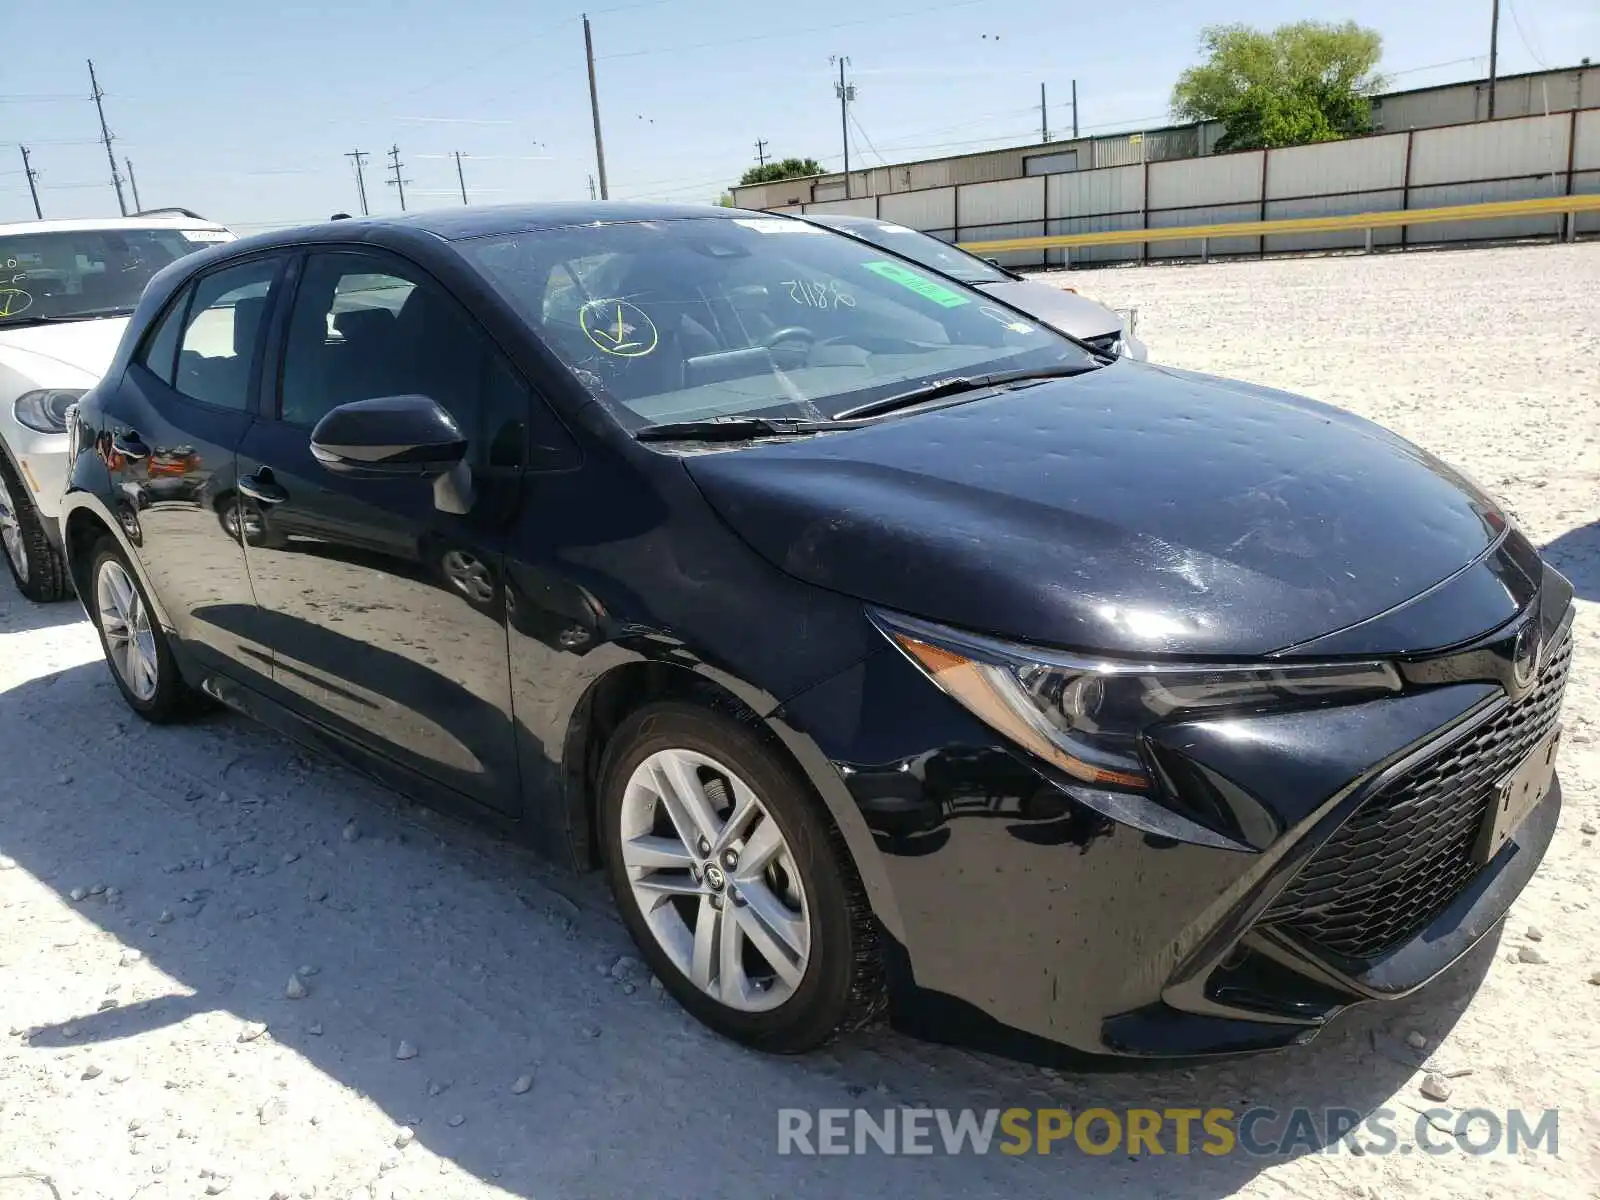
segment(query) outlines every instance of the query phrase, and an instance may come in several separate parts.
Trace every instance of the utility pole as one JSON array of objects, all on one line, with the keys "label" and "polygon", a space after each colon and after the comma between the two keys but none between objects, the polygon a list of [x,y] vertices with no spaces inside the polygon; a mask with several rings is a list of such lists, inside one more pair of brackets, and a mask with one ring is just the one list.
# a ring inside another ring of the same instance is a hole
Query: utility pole
[{"label": "utility pole", "polygon": [[107,126],[102,102],[104,94],[98,84],[92,60],[88,60],[88,64],[92,88],[92,98],[96,105],[102,132],[102,138],[108,157],[114,187],[116,192],[121,215],[128,216],[120,177],[112,148],[113,139]]},{"label": "utility pole", "polygon": [[143,207],[140,197],[133,166],[129,157],[124,160],[127,169],[129,181],[135,205],[136,211],[142,211]]},{"label": "utility pole", "polygon": [[588,175],[588,187],[590,200],[594,200],[597,195],[595,176],[592,173]]},{"label": "utility pole", "polygon": [[758,164],[764,166],[766,161],[765,148],[767,142],[764,140],[757,140],[756,145],[758,153]]},{"label": "utility pole", "polygon": [[29,152],[27,146],[19,145],[25,173],[37,218],[42,220],[43,216],[37,192],[36,182],[38,174],[31,166]]},{"label": "utility pole", "polygon": [[402,212],[406,211],[404,184],[412,181],[402,178],[401,172],[403,165],[400,161],[398,146],[394,143],[389,154],[390,162],[394,177],[387,181],[389,185],[397,187],[400,205]]},{"label": "utility pole", "polygon": [[368,153],[358,149],[351,152],[347,152],[344,156],[352,160],[356,177],[360,206],[363,216],[370,215],[367,197],[364,182],[364,166]]},{"label": "utility pole", "polygon": [[844,56],[833,56],[832,61],[837,61],[839,68],[839,80],[836,86],[836,95],[840,102],[845,191],[845,198],[850,199],[850,182],[848,122],[848,104],[855,99],[855,87],[846,83],[846,68],[850,60]]},{"label": "utility pole", "polygon": [[1073,79],[1071,85],[1071,99],[1073,130],[1073,138],[1076,140],[1079,136],[1078,101],[1077,94],[1076,80]]},{"label": "utility pole", "polygon": [[598,96],[591,28],[586,14],[583,14],[583,26],[597,166],[599,182],[599,194],[601,199],[609,199]]},{"label": "utility pole", "polygon": [[1497,50],[1500,9],[1500,0],[1493,0],[1492,7],[1491,32],[1489,62],[1487,118],[1492,120],[1495,116],[1497,71]]},{"label": "utility pole", "polygon": [[469,203],[464,179],[464,175],[462,165],[462,152],[456,151],[452,153],[457,167],[458,179],[463,206],[465,206]]},{"label": "utility pole", "polygon": [[1040,88],[1040,106],[1042,142],[1048,143],[1050,138],[1046,97],[1046,85],[1041,81]]}]

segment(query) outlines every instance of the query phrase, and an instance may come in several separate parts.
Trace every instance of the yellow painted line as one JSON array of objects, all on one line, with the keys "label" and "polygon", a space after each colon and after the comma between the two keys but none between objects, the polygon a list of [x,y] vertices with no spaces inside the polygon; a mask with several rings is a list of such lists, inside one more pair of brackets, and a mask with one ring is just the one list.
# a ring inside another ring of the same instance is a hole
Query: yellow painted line
[{"label": "yellow painted line", "polygon": [[1600,211],[1600,193],[1404,210],[1394,210],[1334,216],[1234,222],[1206,225],[1120,230],[957,243],[973,254],[1086,246],[1265,236],[1389,228],[1421,224]]}]

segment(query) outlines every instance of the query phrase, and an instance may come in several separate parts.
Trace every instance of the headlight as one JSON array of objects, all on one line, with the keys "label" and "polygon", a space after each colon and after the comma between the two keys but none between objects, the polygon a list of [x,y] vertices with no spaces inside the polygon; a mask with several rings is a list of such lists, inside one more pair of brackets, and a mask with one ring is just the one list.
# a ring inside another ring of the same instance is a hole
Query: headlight
[{"label": "headlight", "polygon": [[1152,777],[1140,750],[1141,734],[1160,721],[1202,713],[1323,704],[1400,691],[1399,674],[1388,663],[1368,662],[1249,668],[1221,665],[1151,663],[1090,659],[1007,643],[876,610],[872,619],[939,687],[999,733],[1075,779],[1098,788],[1143,792],[1151,791]]},{"label": "headlight", "polygon": [[43,433],[60,433],[66,431],[68,411],[85,393],[87,389],[43,389],[26,392],[14,400],[13,409],[16,420],[25,427]]}]

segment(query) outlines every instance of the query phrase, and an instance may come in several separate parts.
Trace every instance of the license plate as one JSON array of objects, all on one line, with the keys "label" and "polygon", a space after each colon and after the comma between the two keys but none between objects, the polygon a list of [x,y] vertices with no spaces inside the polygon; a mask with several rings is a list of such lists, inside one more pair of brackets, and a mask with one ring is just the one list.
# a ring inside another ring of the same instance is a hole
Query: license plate
[{"label": "license plate", "polygon": [[1473,854],[1474,860],[1480,864],[1488,864],[1511,837],[1531,810],[1547,795],[1553,781],[1555,758],[1560,739],[1559,727],[1533,748],[1497,789],[1495,804],[1484,820]]}]

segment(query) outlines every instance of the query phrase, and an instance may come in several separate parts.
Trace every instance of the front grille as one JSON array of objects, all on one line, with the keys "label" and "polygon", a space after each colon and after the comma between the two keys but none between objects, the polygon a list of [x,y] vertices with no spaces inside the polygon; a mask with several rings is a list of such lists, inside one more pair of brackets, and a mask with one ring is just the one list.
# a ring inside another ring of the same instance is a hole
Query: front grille
[{"label": "front grille", "polygon": [[1317,850],[1270,907],[1261,922],[1291,931],[1299,940],[1351,960],[1372,960],[1408,941],[1422,930],[1461,893],[1480,867],[1470,857],[1481,827],[1505,777],[1556,723],[1570,663],[1573,643],[1569,628],[1548,659],[1534,690],[1435,756],[1419,764],[1375,793]]}]

